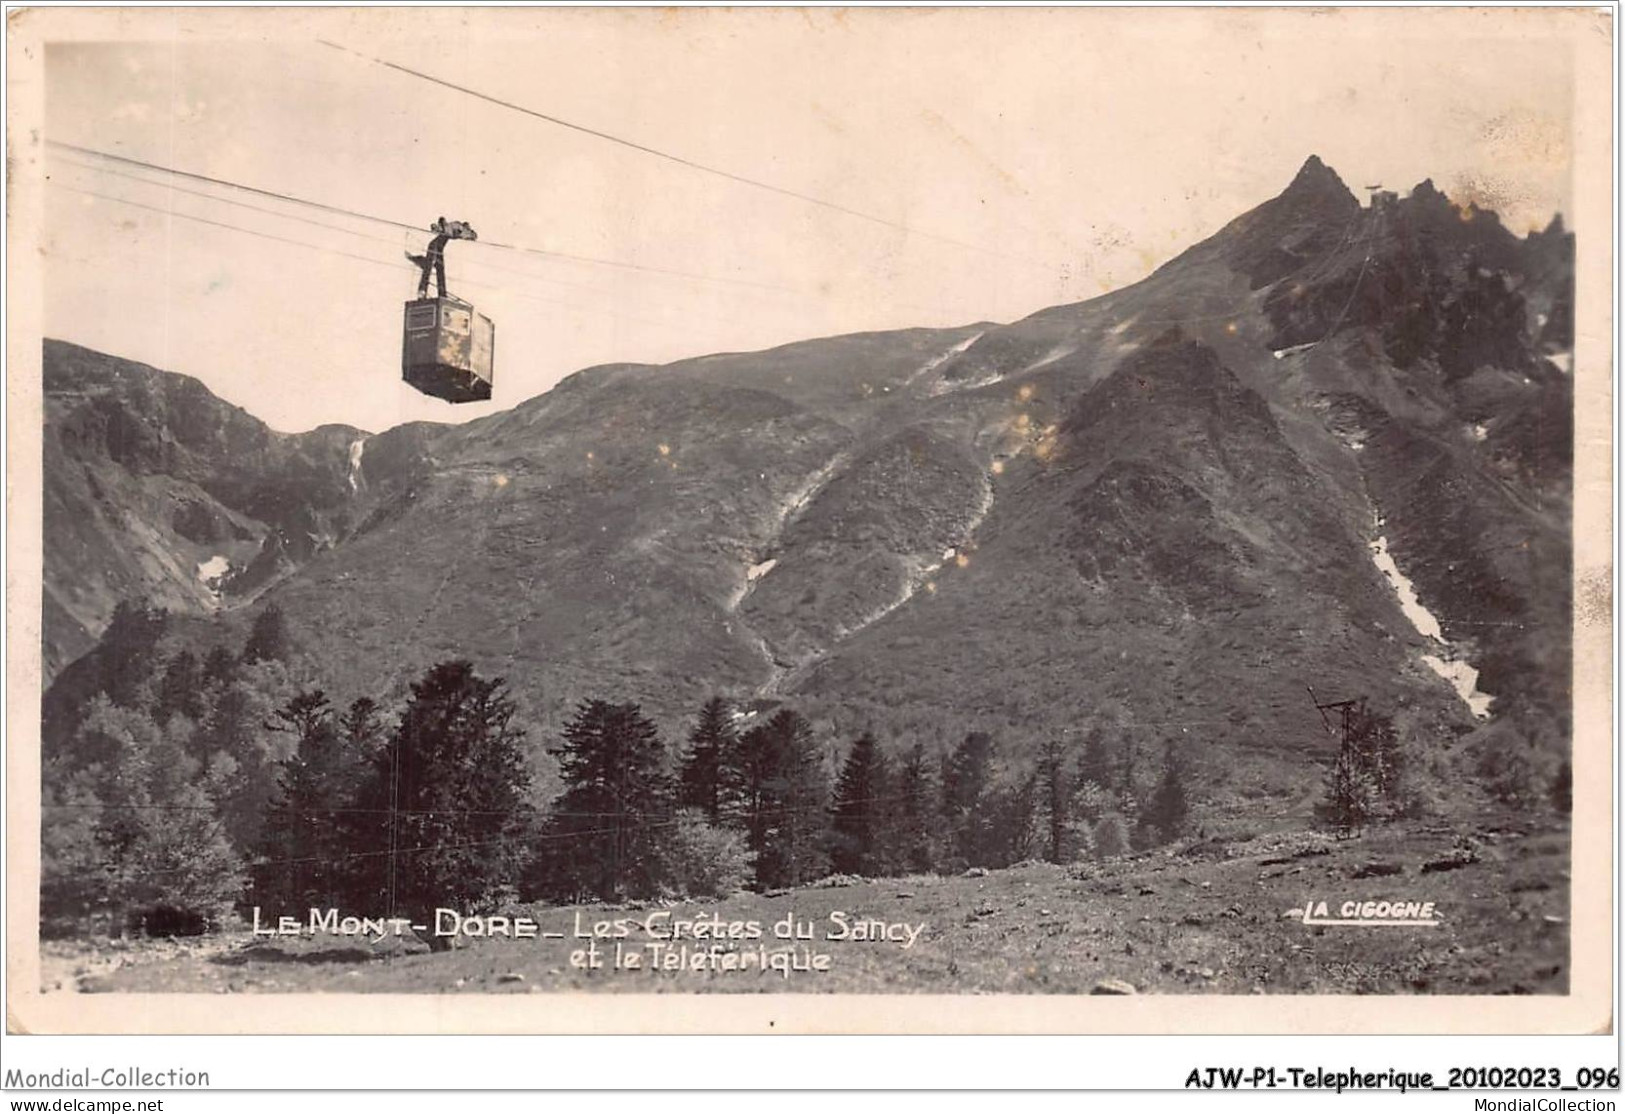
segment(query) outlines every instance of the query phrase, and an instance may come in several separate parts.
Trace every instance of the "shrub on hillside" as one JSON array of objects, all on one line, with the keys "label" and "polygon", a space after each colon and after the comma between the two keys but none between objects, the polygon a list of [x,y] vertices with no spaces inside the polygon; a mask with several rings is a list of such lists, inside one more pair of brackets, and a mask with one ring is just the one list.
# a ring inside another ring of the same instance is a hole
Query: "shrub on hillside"
[{"label": "shrub on hillside", "polygon": [[1097,857],[1097,848],[1094,831],[1096,822],[1079,819],[1068,820],[1065,849],[1068,862],[1079,862]]},{"label": "shrub on hillside", "polygon": [[1130,832],[1128,823],[1122,815],[1117,813],[1110,813],[1097,820],[1093,832],[1095,858],[1110,858],[1126,854],[1130,849]]},{"label": "shrub on hillside", "polygon": [[1480,757],[1478,772],[1486,789],[1495,800],[1502,804],[1515,807],[1530,804],[1537,795],[1538,774],[1533,757],[1526,745],[1509,749],[1485,748]]},{"label": "shrub on hillside", "polygon": [[670,836],[663,851],[664,882],[672,896],[688,898],[720,898],[729,896],[743,889],[752,876],[753,860],[742,833],[708,823],[703,810],[685,809],[678,813]]}]

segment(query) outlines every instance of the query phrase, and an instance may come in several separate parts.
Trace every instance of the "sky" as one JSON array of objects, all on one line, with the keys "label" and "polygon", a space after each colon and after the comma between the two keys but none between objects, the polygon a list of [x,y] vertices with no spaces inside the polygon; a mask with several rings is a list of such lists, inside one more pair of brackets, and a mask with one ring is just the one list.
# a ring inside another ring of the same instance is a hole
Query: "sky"
[{"label": "sky", "polygon": [[[1126,285],[1285,187],[1306,157],[1317,153],[1361,196],[1372,183],[1404,192],[1422,179],[1499,212],[1519,232],[1569,211],[1573,54],[1560,13],[1377,10],[890,9],[200,9],[121,12],[115,23],[50,43],[44,65],[46,138],[422,227],[441,215],[473,223],[485,243],[450,246],[449,286],[497,322],[495,398],[456,407],[418,394],[399,380],[401,310],[417,279],[403,252],[421,250],[429,235],[50,148],[42,235],[45,334],[200,378],[216,393],[286,432],[338,421],[376,432],[408,420],[462,421],[518,404],[580,368],[607,362],[655,363],[864,330],[1003,321]],[[770,186],[747,184],[456,91],[357,55],[396,63],[530,110]]]}]

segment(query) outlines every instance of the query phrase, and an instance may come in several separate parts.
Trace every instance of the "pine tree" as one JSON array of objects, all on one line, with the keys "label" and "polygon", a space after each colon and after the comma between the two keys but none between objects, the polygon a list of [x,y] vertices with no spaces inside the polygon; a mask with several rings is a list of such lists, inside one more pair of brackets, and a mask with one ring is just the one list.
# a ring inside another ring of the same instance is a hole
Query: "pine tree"
[{"label": "pine tree", "polygon": [[1118,771],[1117,790],[1119,806],[1125,814],[1132,817],[1138,814],[1140,795],[1138,757],[1138,748],[1132,734],[1126,734],[1121,739]]},{"label": "pine tree", "polygon": [[1114,783],[1112,755],[1102,731],[1097,727],[1090,729],[1085,737],[1068,806],[1067,834],[1072,847],[1072,856],[1092,854],[1096,851],[1096,828],[1100,820],[1118,808],[1117,794],[1111,789]]},{"label": "pine tree", "polygon": [[224,646],[215,646],[206,654],[203,664],[203,683],[205,688],[213,689],[228,684],[235,679],[237,668],[237,659]]},{"label": "pine tree", "polygon": [[274,710],[267,726],[271,729],[290,733],[301,743],[321,735],[325,740],[333,737],[333,710],[324,692],[320,690],[299,691],[284,704]]},{"label": "pine tree", "polygon": [[1103,733],[1097,726],[1089,730],[1085,737],[1077,772],[1077,783],[1079,788],[1090,783],[1102,790],[1109,789],[1113,785],[1111,756]]},{"label": "pine tree", "polygon": [[992,865],[996,856],[992,850],[996,841],[991,810],[987,808],[985,798],[992,780],[995,743],[986,732],[975,731],[967,734],[949,756],[944,766],[942,782],[943,794],[943,817],[952,842],[955,867]]},{"label": "pine tree", "polygon": [[719,695],[707,701],[700,711],[698,723],[689,738],[688,749],[682,762],[678,803],[681,808],[699,810],[713,826],[719,823],[727,799],[732,752],[737,744],[731,706]]},{"label": "pine tree", "polygon": [[891,777],[885,758],[871,733],[865,732],[853,745],[837,779],[832,810],[831,867],[835,872],[865,876],[878,876],[886,873],[888,866],[886,840],[888,833],[885,819],[891,806],[888,799]]},{"label": "pine tree", "polygon": [[[471,910],[487,908],[517,882],[533,838],[532,817],[525,800],[529,774],[520,749],[524,732],[513,723],[516,710],[501,680],[480,678],[469,661],[460,660],[433,665],[411,688],[412,695],[395,731],[375,755],[357,802],[354,862],[358,868],[347,886],[350,905],[376,914],[411,915],[421,924],[440,906]],[[442,937],[432,937],[431,947],[447,947]]]},{"label": "pine tree", "polygon": [[369,697],[359,697],[352,702],[339,719],[339,728],[347,751],[361,760],[370,760],[383,740],[384,726],[376,702]]},{"label": "pine tree", "polygon": [[143,692],[155,669],[158,645],[167,630],[168,616],[165,610],[148,606],[145,600],[118,602],[96,650],[97,689],[108,696],[115,705],[132,708],[144,704]]},{"label": "pine tree", "polygon": [[961,814],[975,806],[986,789],[991,774],[994,751],[994,740],[985,732],[975,731],[967,734],[949,756],[944,772],[943,787],[946,806],[952,814]]},{"label": "pine tree", "polygon": [[988,816],[988,838],[980,858],[981,864],[992,867],[1005,867],[1031,858],[1034,849],[1039,798],[1039,778],[1035,773],[1019,780],[999,787],[987,795],[984,809]]},{"label": "pine tree", "polygon": [[1144,835],[1141,840],[1147,846],[1170,841],[1182,834],[1188,822],[1190,810],[1186,781],[1185,760],[1175,743],[1171,741],[1167,744],[1161,777],[1139,818]]},{"label": "pine tree", "polygon": [[263,661],[277,661],[286,662],[291,658],[292,645],[284,614],[274,602],[268,606],[255,618],[241,656],[244,664],[252,664]]},{"label": "pine tree", "polygon": [[907,871],[921,873],[933,870],[936,864],[935,835],[939,792],[933,781],[923,743],[915,743],[899,765],[895,779],[897,801],[896,822],[893,828],[893,856],[896,867]]},{"label": "pine tree", "polygon": [[158,684],[154,708],[154,719],[161,724],[167,723],[173,715],[183,715],[194,722],[201,719],[205,708],[202,667],[197,657],[190,649],[183,648],[171,657]]},{"label": "pine tree", "polygon": [[591,700],[582,704],[564,730],[564,742],[557,754],[566,790],[557,801],[546,831],[546,850],[536,863],[541,887],[552,895],[569,901],[589,896],[605,901],[655,896],[662,886],[661,848],[670,833],[674,810],[673,791],[666,770],[665,746],[656,728],[637,705]]},{"label": "pine tree", "polygon": [[1375,795],[1372,781],[1361,765],[1352,748],[1344,747],[1328,775],[1325,796],[1317,811],[1321,818],[1336,828],[1340,837],[1357,833],[1364,827],[1372,815]]},{"label": "pine tree", "polygon": [[1392,806],[1400,800],[1403,788],[1404,756],[1392,717],[1373,711],[1362,698],[1352,712],[1350,720],[1350,744],[1353,748],[1356,763],[1370,781],[1374,794]]},{"label": "pine tree", "polygon": [[221,768],[215,757],[222,754],[232,759],[232,776],[217,785],[228,834],[234,847],[244,851],[258,846],[267,807],[276,793],[280,765],[297,747],[297,735],[274,729],[273,711],[291,695],[286,671],[279,662],[265,662],[238,670],[235,679],[215,692],[190,742],[190,751],[202,766]]},{"label": "pine tree", "polygon": [[277,791],[268,807],[252,875],[252,900],[271,914],[300,914],[311,908],[323,908],[338,904],[346,892],[344,869],[348,862],[349,805],[359,787],[363,756],[353,749],[335,722],[331,707],[321,690],[301,692],[274,712],[274,721],[297,739],[297,750],[281,763]]},{"label": "pine tree", "polygon": [[1042,744],[1039,761],[1038,774],[1043,800],[1047,833],[1046,859],[1054,864],[1067,861],[1066,847],[1072,792],[1072,787],[1067,774],[1065,750],[1061,741],[1052,737]]},{"label": "pine tree", "polygon": [[739,743],[741,791],[738,809],[754,859],[756,888],[762,890],[796,885],[820,876],[827,861],[823,849],[828,786],[808,722],[793,710],[782,709],[767,722],[748,731]]}]

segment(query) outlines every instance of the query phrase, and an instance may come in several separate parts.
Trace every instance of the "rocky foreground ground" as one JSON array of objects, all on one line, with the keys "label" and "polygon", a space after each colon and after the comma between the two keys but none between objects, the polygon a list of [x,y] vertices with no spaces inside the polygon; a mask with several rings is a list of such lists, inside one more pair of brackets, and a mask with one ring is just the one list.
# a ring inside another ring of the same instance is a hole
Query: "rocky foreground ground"
[{"label": "rocky foreground ground", "polygon": [[[248,928],[188,941],[45,942],[41,977],[46,992],[322,992],[523,993],[593,990],[632,992],[1414,994],[1563,994],[1569,979],[1569,831],[1566,823],[1511,820],[1472,831],[1439,823],[1392,827],[1347,840],[1306,833],[1182,844],[1176,849],[1068,866],[1039,863],[959,876],[867,880],[839,877],[796,891],[670,905],[530,907],[508,911],[535,923],[535,937],[466,937],[451,951],[432,952],[411,934],[376,941],[363,935],[254,936]],[[1308,925],[1304,905],[1323,901],[1334,919],[1345,901],[1433,902],[1436,926]]]}]

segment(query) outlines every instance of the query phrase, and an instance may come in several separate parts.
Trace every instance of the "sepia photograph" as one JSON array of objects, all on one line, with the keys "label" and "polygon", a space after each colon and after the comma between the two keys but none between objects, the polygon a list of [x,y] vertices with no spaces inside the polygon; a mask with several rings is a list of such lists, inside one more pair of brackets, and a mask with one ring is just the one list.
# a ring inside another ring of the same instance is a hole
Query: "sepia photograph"
[{"label": "sepia photograph", "polygon": [[1575,1033],[1612,1025],[1612,901],[1612,19],[1595,9],[677,9],[215,8],[23,11],[8,24],[8,1026],[29,1032],[767,1029],[832,1032],[1361,1029]]}]

